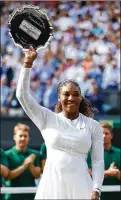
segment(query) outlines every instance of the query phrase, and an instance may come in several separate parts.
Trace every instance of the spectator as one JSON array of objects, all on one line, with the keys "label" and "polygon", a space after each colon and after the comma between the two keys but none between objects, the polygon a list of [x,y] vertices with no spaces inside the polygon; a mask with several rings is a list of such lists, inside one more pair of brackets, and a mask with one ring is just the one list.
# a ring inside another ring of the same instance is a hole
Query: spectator
[{"label": "spectator", "polygon": [[[7,178],[10,180],[10,186],[13,187],[31,187],[35,186],[35,179],[39,178],[40,176],[41,170],[41,166],[40,168],[41,162],[40,153],[37,151],[33,149],[28,148],[29,136],[29,132],[30,128],[27,125],[23,124],[17,124],[14,128],[14,133],[13,138],[15,142],[15,146],[14,146],[5,152],[8,158],[9,164],[10,172]],[[10,196],[6,195],[6,199],[13,200],[34,200],[34,194],[11,194]]]},{"label": "spectator", "polygon": [[117,66],[116,63],[117,62],[113,60],[111,63],[111,65],[110,65],[106,68],[104,69],[102,83],[102,87],[103,89],[112,90],[117,90],[119,89],[120,77],[120,70]]},{"label": "spectator", "polygon": [[94,64],[93,64],[88,72],[88,78],[94,79],[96,82],[98,86],[99,88],[102,82],[102,73],[98,66]]},{"label": "spectator", "polygon": [[81,84],[81,83],[84,79],[85,73],[84,69],[80,66],[80,62],[78,60],[76,61],[72,60],[71,63],[72,61],[72,65],[62,73],[60,77],[62,81],[63,80],[68,79],[73,79]]},{"label": "spectator", "polygon": [[6,115],[8,111],[9,106],[8,105],[8,98],[10,91],[10,87],[8,87],[7,83],[7,79],[5,75],[4,74],[1,78],[1,111],[2,115]]},{"label": "spectator", "polygon": [[20,104],[16,97],[16,83],[13,79],[11,82],[10,94],[9,92],[8,99],[8,104],[9,106],[8,115],[12,117],[15,116],[23,116],[24,114],[24,113],[23,109],[22,109]]},{"label": "spectator", "polygon": [[[8,162],[7,156],[5,154],[4,150],[0,148],[0,157],[1,155],[0,164],[0,177],[1,175],[0,180],[0,187],[2,187],[3,186],[5,181],[3,180],[7,178],[9,173]],[[2,200],[4,200],[4,195],[0,194],[2,195],[0,195]]]},{"label": "spectator", "polygon": [[85,72],[88,72],[93,64],[92,57],[89,55],[87,55],[82,63],[83,69],[84,67]]},{"label": "spectator", "polygon": [[2,60],[0,70],[0,76],[3,77],[1,76],[6,76],[7,80],[7,84],[10,88],[11,79],[12,80],[14,76],[14,72],[11,66],[10,66],[6,64],[6,61],[3,57]]},{"label": "spectator", "polygon": [[99,27],[97,23],[94,23],[93,29],[92,30],[92,34],[96,36],[97,35],[101,35],[103,32],[103,30]]},{"label": "spectator", "polygon": [[[105,165],[104,180],[103,184],[106,185],[120,185],[121,183],[121,156],[120,158],[121,153],[120,149],[113,146],[112,143],[113,134],[112,130],[112,126],[107,122],[102,122],[101,125],[103,131],[104,143],[104,159]],[[120,193],[116,192],[105,192],[107,193],[102,193],[101,200],[109,200],[120,199]],[[88,161],[89,171],[91,175],[91,157],[90,153],[89,153],[87,161]]]},{"label": "spectator", "polygon": [[18,61],[16,54],[14,57],[14,47],[15,49],[14,45],[12,48],[12,45],[8,45],[6,48],[6,53],[3,57],[5,61],[7,66],[12,66],[13,68],[16,67],[16,64]]},{"label": "spectator", "polygon": [[67,30],[69,28],[74,26],[75,25],[73,19],[71,19],[68,15],[68,11],[69,7],[68,4],[62,4],[59,6],[60,14],[59,12],[60,18],[57,19],[54,25],[56,26],[63,31]]},{"label": "spectator", "polygon": [[94,79],[92,79],[90,80],[93,90],[92,95],[91,93],[87,93],[85,96],[92,104],[95,108],[96,106],[97,111],[98,109],[98,114],[103,114],[103,107],[104,99],[103,95],[100,91],[97,84],[96,83]]},{"label": "spectator", "polygon": [[41,82],[40,77],[35,77],[33,81],[31,83],[30,87],[31,87],[30,91],[32,96],[36,99],[39,104],[41,104],[43,99],[44,87],[42,83]]},{"label": "spectator", "polygon": [[52,82],[52,77],[50,77],[47,79],[47,83],[45,84],[47,84],[44,95],[43,99],[43,103],[44,107],[48,108],[53,111],[54,111],[54,108],[57,102],[57,96],[56,85],[53,85]]},{"label": "spectator", "polygon": [[93,89],[90,79],[88,77],[87,72],[84,76],[84,77],[83,81],[79,82],[79,84],[82,89],[82,93],[84,96],[87,95],[91,95],[93,93]]}]

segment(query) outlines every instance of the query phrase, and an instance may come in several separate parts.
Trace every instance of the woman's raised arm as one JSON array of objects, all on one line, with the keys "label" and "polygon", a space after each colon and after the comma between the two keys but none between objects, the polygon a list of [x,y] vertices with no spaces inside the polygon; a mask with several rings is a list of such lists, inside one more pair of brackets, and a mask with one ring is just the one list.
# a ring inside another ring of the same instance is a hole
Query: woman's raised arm
[{"label": "woman's raised arm", "polygon": [[33,62],[36,58],[37,57],[37,53],[34,48],[30,47],[29,51],[27,52],[25,52],[25,58],[24,65],[21,70],[18,82],[16,94],[17,98],[19,101],[21,105],[26,113],[39,129],[40,130],[44,129],[48,120],[47,121],[47,117],[50,115],[52,115],[55,113],[53,113],[49,110],[39,105],[37,101],[30,95],[30,77],[31,69]]}]

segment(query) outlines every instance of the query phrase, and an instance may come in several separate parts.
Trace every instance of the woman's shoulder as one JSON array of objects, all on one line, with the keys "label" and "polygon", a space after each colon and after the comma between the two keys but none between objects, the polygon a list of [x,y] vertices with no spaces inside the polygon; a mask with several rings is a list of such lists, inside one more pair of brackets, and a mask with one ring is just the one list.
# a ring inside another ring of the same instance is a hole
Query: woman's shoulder
[{"label": "woman's shoulder", "polygon": [[89,128],[90,126],[90,129],[94,131],[95,129],[100,128],[101,128],[100,124],[96,119],[89,117],[86,116],[82,114],[81,115],[88,126]]},{"label": "woman's shoulder", "polygon": [[85,116],[84,114],[80,113],[80,117],[84,117],[82,118],[88,121],[91,121],[93,123],[99,123],[97,120],[91,117]]}]

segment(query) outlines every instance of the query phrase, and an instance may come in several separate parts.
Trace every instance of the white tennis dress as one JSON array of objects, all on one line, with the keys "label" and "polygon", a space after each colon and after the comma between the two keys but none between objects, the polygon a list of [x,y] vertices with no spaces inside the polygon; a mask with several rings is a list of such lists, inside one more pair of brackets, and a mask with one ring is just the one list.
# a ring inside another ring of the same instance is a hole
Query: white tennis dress
[{"label": "white tennis dress", "polygon": [[[67,119],[63,114],[63,112],[57,114],[39,105],[33,97],[29,94],[30,86],[30,73],[31,69],[22,68],[17,88],[17,97],[26,113],[39,129],[41,132],[46,144],[47,148],[47,159],[42,177],[39,184],[35,198],[35,200],[46,199],[79,199],[85,200],[90,199],[90,196],[93,189],[97,188],[101,189],[102,184],[104,175],[103,144],[103,137],[102,133],[101,128],[98,122],[81,114],[80,114],[78,118],[74,120]],[[91,147],[92,163],[92,180],[88,172],[88,168],[86,160],[88,151]]]}]

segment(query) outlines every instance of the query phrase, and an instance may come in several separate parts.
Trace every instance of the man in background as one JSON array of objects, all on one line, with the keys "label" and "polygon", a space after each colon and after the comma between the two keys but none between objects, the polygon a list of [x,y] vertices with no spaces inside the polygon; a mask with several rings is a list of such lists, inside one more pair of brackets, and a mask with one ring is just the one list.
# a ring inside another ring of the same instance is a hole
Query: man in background
[{"label": "man in background", "polygon": [[[0,148],[0,187],[4,186],[5,182],[5,180],[8,176],[9,172],[8,163],[7,155],[6,157],[4,150]],[[4,200],[4,195],[2,194],[0,194],[1,199]]]},{"label": "man in background", "polygon": [[[113,134],[112,130],[112,126],[110,123],[106,122],[102,122],[101,125],[103,133],[104,141],[104,159],[105,167],[104,176],[104,180],[103,185],[120,185],[121,183],[121,152],[119,148],[113,146],[112,144]],[[119,193],[121,192],[102,192],[101,199],[102,200],[116,200],[120,199],[121,194]],[[90,176],[92,172],[91,169],[91,157],[90,152],[89,152],[87,160],[89,169]]]},{"label": "man in background", "polygon": [[[7,157],[8,157],[9,167],[10,171],[8,176],[7,179],[10,180],[10,185],[8,186],[15,187],[34,187],[35,185],[35,179],[37,179],[40,177],[41,169],[41,159],[39,151],[34,150],[27,147],[29,142],[29,133],[30,129],[27,125],[18,123],[14,128],[14,133],[13,138],[15,142],[15,146],[14,146],[5,152]],[[9,200],[34,200],[34,198],[35,194],[12,194],[10,195],[6,195],[6,199]]]}]

